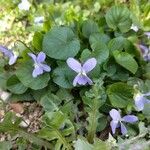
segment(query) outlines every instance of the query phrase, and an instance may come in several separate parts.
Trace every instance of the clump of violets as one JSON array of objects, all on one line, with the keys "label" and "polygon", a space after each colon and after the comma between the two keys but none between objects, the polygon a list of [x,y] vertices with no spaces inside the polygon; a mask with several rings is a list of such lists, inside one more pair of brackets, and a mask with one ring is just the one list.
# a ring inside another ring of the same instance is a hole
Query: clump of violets
[{"label": "clump of violets", "polygon": [[139,46],[141,50],[143,58],[145,61],[150,61],[150,50],[147,46],[140,44]]},{"label": "clump of violets", "polygon": [[150,96],[150,92],[149,92],[145,94],[143,94],[139,92],[140,93],[137,93],[134,97],[135,104],[136,108],[138,111],[142,111],[144,109],[144,105],[150,103],[150,100],[147,98],[145,97]]},{"label": "clump of violets", "polygon": [[45,63],[46,56],[45,53],[41,52],[36,56],[36,55],[32,53],[28,53],[28,54],[32,59],[34,62],[34,69],[32,73],[32,76],[35,78],[40,75],[44,73],[45,72],[50,72],[51,70],[51,68],[46,64]]},{"label": "clump of violets", "polygon": [[76,86],[77,84],[82,85],[86,85],[88,83],[90,86],[93,83],[91,79],[87,76],[87,72],[88,73],[95,68],[95,67],[97,63],[96,59],[95,58],[91,58],[86,61],[82,66],[81,63],[76,60],[73,58],[68,58],[67,61],[68,66],[77,73],[78,73],[76,77],[74,78],[73,82],[73,86]]},{"label": "clump of violets", "polygon": [[6,47],[2,46],[0,46],[0,52],[2,52],[4,56],[9,58],[9,62],[7,63],[10,65],[12,65],[17,61],[18,55],[19,57],[18,53],[15,52],[7,49]]},{"label": "clump of violets", "polygon": [[139,120],[138,119],[136,116],[132,115],[127,115],[123,117],[121,117],[120,112],[115,109],[112,109],[109,113],[112,119],[112,122],[111,120],[110,124],[112,131],[112,133],[115,134],[116,128],[120,128],[119,127],[121,128],[121,132],[123,135],[127,134],[127,130],[124,124],[123,123],[123,122],[130,123],[134,123]]}]

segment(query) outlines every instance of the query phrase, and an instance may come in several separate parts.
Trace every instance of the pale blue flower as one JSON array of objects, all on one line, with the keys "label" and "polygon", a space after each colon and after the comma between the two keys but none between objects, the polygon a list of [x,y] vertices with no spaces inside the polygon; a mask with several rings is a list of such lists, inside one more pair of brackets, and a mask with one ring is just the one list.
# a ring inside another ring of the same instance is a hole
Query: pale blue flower
[{"label": "pale blue flower", "polygon": [[150,92],[149,92],[145,94],[139,93],[138,92],[135,96],[134,94],[134,99],[136,108],[138,111],[142,111],[144,109],[144,105],[150,103],[150,100],[147,98],[145,97],[150,96]]},{"label": "pale blue flower", "polygon": [[8,57],[9,59],[9,60],[8,64],[11,65],[12,65],[16,62],[19,55],[18,53],[7,49],[6,47],[0,45],[0,52],[2,52],[4,56]]},{"label": "pale blue flower", "polygon": [[35,78],[40,75],[44,73],[45,72],[50,72],[51,70],[51,68],[46,64],[45,63],[46,56],[45,53],[41,52],[36,56],[36,55],[32,53],[28,53],[28,54],[32,59],[34,62],[34,69],[32,73],[32,76]]},{"label": "pale blue flower", "polygon": [[150,32],[145,32],[144,34],[150,39]]},{"label": "pale blue flower", "polygon": [[67,61],[68,66],[77,73],[79,74],[74,78],[73,83],[74,86],[76,86],[78,82],[79,85],[83,85],[87,84],[87,83],[91,85],[93,83],[91,79],[87,76],[87,72],[88,73],[92,70],[93,70],[97,63],[96,59],[95,58],[91,58],[86,61],[83,65],[73,58],[68,58]]},{"label": "pale blue flower", "polygon": [[138,119],[136,116],[132,115],[127,115],[123,117],[121,117],[120,112],[115,109],[112,109],[109,113],[112,119],[112,122],[111,120],[110,124],[112,131],[112,133],[115,134],[116,128],[122,127],[121,128],[121,132],[124,136],[127,132],[127,130],[124,124],[122,123],[125,122],[129,123],[133,123],[139,120]]},{"label": "pale blue flower", "polygon": [[140,44],[139,46],[141,50],[143,58],[145,61],[150,61],[150,50],[147,46]]}]

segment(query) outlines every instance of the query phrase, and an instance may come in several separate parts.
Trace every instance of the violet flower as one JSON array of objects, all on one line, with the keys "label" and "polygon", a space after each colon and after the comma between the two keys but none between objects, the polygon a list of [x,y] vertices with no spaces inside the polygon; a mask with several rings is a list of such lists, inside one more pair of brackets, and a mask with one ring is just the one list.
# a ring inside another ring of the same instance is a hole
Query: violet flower
[{"label": "violet flower", "polygon": [[86,61],[83,65],[73,58],[68,58],[67,61],[68,66],[77,73],[79,74],[74,78],[73,83],[74,86],[76,86],[78,82],[79,85],[85,85],[87,83],[91,85],[93,83],[91,79],[87,76],[87,72],[88,73],[96,66],[97,62],[95,58],[91,58]]},{"label": "violet flower", "polygon": [[144,109],[144,105],[148,103],[150,103],[150,100],[145,97],[150,96],[150,92],[149,92],[145,94],[137,93],[134,97],[135,105],[138,111],[142,111]]},{"label": "violet flower", "polygon": [[141,50],[143,57],[144,60],[146,61],[150,61],[150,49],[147,47],[141,44],[139,46]]},{"label": "violet flower", "polygon": [[36,55],[32,53],[28,53],[29,56],[33,59],[34,63],[34,69],[32,73],[32,75],[34,78],[44,73],[45,72],[50,72],[51,70],[51,68],[46,64],[45,63],[46,56],[45,53],[41,52],[36,56]]},{"label": "violet flower", "polygon": [[149,40],[150,38],[150,32],[146,32],[144,33],[148,38]]},{"label": "violet flower", "polygon": [[139,120],[138,119],[136,116],[132,115],[127,115],[123,117],[121,117],[120,112],[115,109],[112,109],[109,113],[112,119],[112,122],[111,120],[110,124],[112,131],[112,133],[115,134],[116,128],[122,127],[121,128],[121,132],[124,136],[127,132],[127,130],[124,124],[122,123],[125,122],[129,123],[133,123]]},{"label": "violet flower", "polygon": [[15,52],[7,49],[6,47],[0,45],[0,52],[2,52],[4,56],[8,57],[9,59],[9,63],[7,64],[12,65],[17,61],[18,55],[19,57],[18,53]]}]

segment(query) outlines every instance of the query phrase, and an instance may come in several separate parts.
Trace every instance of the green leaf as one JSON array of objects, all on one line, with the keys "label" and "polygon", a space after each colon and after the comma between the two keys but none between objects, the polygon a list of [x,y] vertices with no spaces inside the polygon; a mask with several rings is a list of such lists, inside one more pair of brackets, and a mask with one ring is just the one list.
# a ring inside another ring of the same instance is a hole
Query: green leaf
[{"label": "green leaf", "polygon": [[133,56],[125,52],[114,51],[113,54],[116,61],[116,62],[128,70],[134,74],[135,74],[138,68],[138,65],[134,58],[132,57]]},{"label": "green leaf", "polygon": [[47,141],[44,140],[39,138],[40,137],[36,137],[38,136],[24,131],[23,130],[19,130],[18,133],[19,136],[22,137],[30,142],[35,144],[41,147],[46,147],[48,149],[52,148],[52,144]]},{"label": "green leaf", "polygon": [[94,142],[94,146],[93,150],[101,150],[99,149],[104,150],[111,150],[112,149],[109,142],[105,142],[99,139],[96,139]]},{"label": "green leaf", "polygon": [[51,30],[52,31],[47,32],[44,36],[43,45],[43,50],[49,57],[62,60],[66,60],[69,57],[73,57],[77,54],[80,49],[80,43],[79,41],[71,29],[67,27],[56,27]]},{"label": "green leaf", "polygon": [[150,79],[150,63],[149,63],[145,66],[144,70],[145,68],[145,72],[144,77],[147,77],[145,78]]},{"label": "green leaf", "polygon": [[74,146],[75,150],[93,150],[93,145],[88,143],[89,142],[85,140],[87,139],[82,138],[81,140],[81,138],[79,139],[78,140],[74,142]]},{"label": "green leaf", "polygon": [[0,142],[0,150],[10,150],[12,147],[13,146],[11,142],[7,141],[4,141]]},{"label": "green leaf", "polygon": [[148,131],[148,128],[145,127],[145,123],[143,122],[139,122],[138,126],[139,128],[139,134],[141,134],[145,133],[145,135]]},{"label": "green leaf", "polygon": [[49,87],[44,88],[39,90],[32,90],[31,93],[34,99],[35,100],[39,102],[43,96],[47,94],[49,91],[50,93],[50,91]]},{"label": "green leaf", "polygon": [[109,55],[109,50],[107,46],[105,44],[99,43],[97,46],[96,44],[91,55],[92,57],[96,58],[98,64],[102,64],[103,63],[108,59]]},{"label": "green leaf", "polygon": [[108,43],[110,39],[108,35],[101,33],[95,33],[91,35],[89,39],[90,44],[92,48],[92,49],[96,49],[93,47],[96,47],[94,46],[102,43],[103,44],[107,44]]},{"label": "green leaf", "polygon": [[124,44],[126,40],[124,37],[120,36],[118,37],[117,37],[111,40],[110,41],[108,45],[108,48],[109,46],[110,51],[121,50],[123,49]]},{"label": "green leaf", "polygon": [[35,48],[39,51],[43,50],[42,49],[43,35],[41,32],[35,32],[35,35],[34,33],[32,44],[34,47]]},{"label": "green leaf", "polygon": [[88,49],[84,49],[82,52],[80,57],[82,58],[80,58],[82,62],[86,61],[91,55],[91,51]]},{"label": "green leaf", "polygon": [[3,90],[7,88],[6,86],[7,80],[10,76],[11,75],[7,72],[1,71],[0,69],[0,88],[4,89]]},{"label": "green leaf", "polygon": [[52,147],[51,146],[51,144],[50,143],[43,140],[34,135],[35,134],[28,133],[20,129],[20,126],[19,126],[22,120],[21,118],[16,116],[14,113],[10,112],[6,113],[8,114],[5,114],[4,120],[0,123],[0,132],[8,133],[12,135],[13,138],[13,136],[22,137],[32,143],[34,143],[42,147],[44,146],[48,148]]},{"label": "green leaf", "polygon": [[90,143],[92,143],[94,139],[95,133],[96,135],[96,131],[98,124],[98,120],[100,116],[99,112],[99,108],[103,105],[106,100],[106,95],[105,90],[103,86],[103,78],[100,78],[100,80],[97,80],[93,86],[92,89],[86,92],[85,91],[85,96],[82,97],[82,99],[84,103],[86,106],[85,108],[88,114],[88,116],[87,120],[89,124],[88,124],[87,128],[88,132],[88,136],[87,138]]},{"label": "green leaf", "polygon": [[27,89],[28,88],[24,86],[19,80],[16,75],[12,75],[7,81],[7,89],[13,93],[16,94],[23,94]]},{"label": "green leaf", "polygon": [[145,105],[143,111],[142,111],[145,116],[146,118],[147,116],[150,120],[150,103],[149,103]]},{"label": "green leaf", "polygon": [[33,63],[30,61],[29,61],[25,63],[22,63],[16,71],[16,75],[19,79],[25,86],[35,90],[41,89],[47,86],[48,82],[50,79],[49,73],[45,73],[35,78],[32,77],[32,72],[34,68],[32,65]]},{"label": "green leaf", "polygon": [[47,111],[51,112],[59,109],[58,106],[61,102],[61,99],[60,99],[55,95],[51,93],[48,93],[44,95],[41,99],[40,103],[43,107],[45,111]]},{"label": "green leaf", "polygon": [[11,97],[11,101],[15,102],[22,101],[33,101],[34,99],[29,91],[27,90],[25,93],[21,94],[12,94]]},{"label": "green leaf", "polygon": [[150,80],[146,80],[145,83],[145,85],[149,92],[150,90]]},{"label": "green leaf", "polygon": [[107,91],[108,96],[111,103],[114,107],[121,108],[125,108],[128,104],[132,103],[133,99],[133,93],[132,95],[133,91],[132,86],[127,85],[126,83],[118,82],[119,83],[110,84],[112,85],[108,86]]},{"label": "green leaf", "polygon": [[4,67],[6,64],[6,62],[4,58],[0,58],[0,67]]},{"label": "green leaf", "polygon": [[61,146],[65,147],[63,148],[69,150],[71,149],[71,146],[67,137],[70,137],[68,136],[74,134],[74,128],[70,120],[68,120],[64,114],[62,112],[58,111],[56,112],[49,112],[44,115],[43,119],[44,127],[39,131],[38,135],[41,137],[50,141],[55,139],[56,141],[56,145],[57,147]]},{"label": "green leaf", "polygon": [[93,50],[91,56],[96,58],[99,65],[100,64],[101,64],[106,61],[106,60],[109,56],[109,50],[107,46],[106,45],[107,41],[108,43],[109,37],[104,34],[100,34],[96,33],[98,34],[93,34],[89,37],[91,38],[89,39],[92,50]]},{"label": "green leaf", "polygon": [[71,92],[69,92],[69,90],[61,88],[57,91],[56,95],[62,100],[69,101],[73,99],[74,98]]},{"label": "green leaf", "polygon": [[57,67],[53,72],[53,81],[58,85],[64,88],[72,88],[73,87],[72,83],[73,79],[75,76],[74,72],[66,66],[60,66],[62,67]]},{"label": "green leaf", "polygon": [[119,30],[124,33],[125,32],[129,31],[132,23],[132,21],[130,17],[130,12],[127,7],[123,6],[112,6],[107,12],[105,17],[106,19],[106,23],[107,21],[108,26],[114,30],[120,29]]},{"label": "green leaf", "polygon": [[15,115],[15,114],[11,112],[7,112],[9,113],[6,113],[4,119],[0,124],[0,132],[5,132],[10,133],[14,135],[16,134],[19,128],[18,127],[21,121],[21,118],[20,118],[16,116]]},{"label": "green leaf", "polygon": [[99,131],[99,132],[103,130],[104,130],[107,125],[108,121],[107,122],[107,117],[101,114],[99,114],[98,124],[97,127],[97,131]]},{"label": "green leaf", "polygon": [[99,32],[99,28],[97,24],[93,21],[91,20],[86,20],[88,21],[84,21],[82,28],[82,32],[84,36],[84,37],[89,38],[91,34]]}]

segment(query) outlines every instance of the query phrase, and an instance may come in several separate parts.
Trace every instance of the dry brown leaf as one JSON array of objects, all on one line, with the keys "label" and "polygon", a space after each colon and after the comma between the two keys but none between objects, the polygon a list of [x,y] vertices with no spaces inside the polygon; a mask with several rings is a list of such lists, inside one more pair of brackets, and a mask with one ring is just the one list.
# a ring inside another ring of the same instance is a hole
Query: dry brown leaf
[{"label": "dry brown leaf", "polygon": [[17,113],[22,114],[24,111],[23,105],[20,103],[11,103],[10,106],[13,111]]}]

